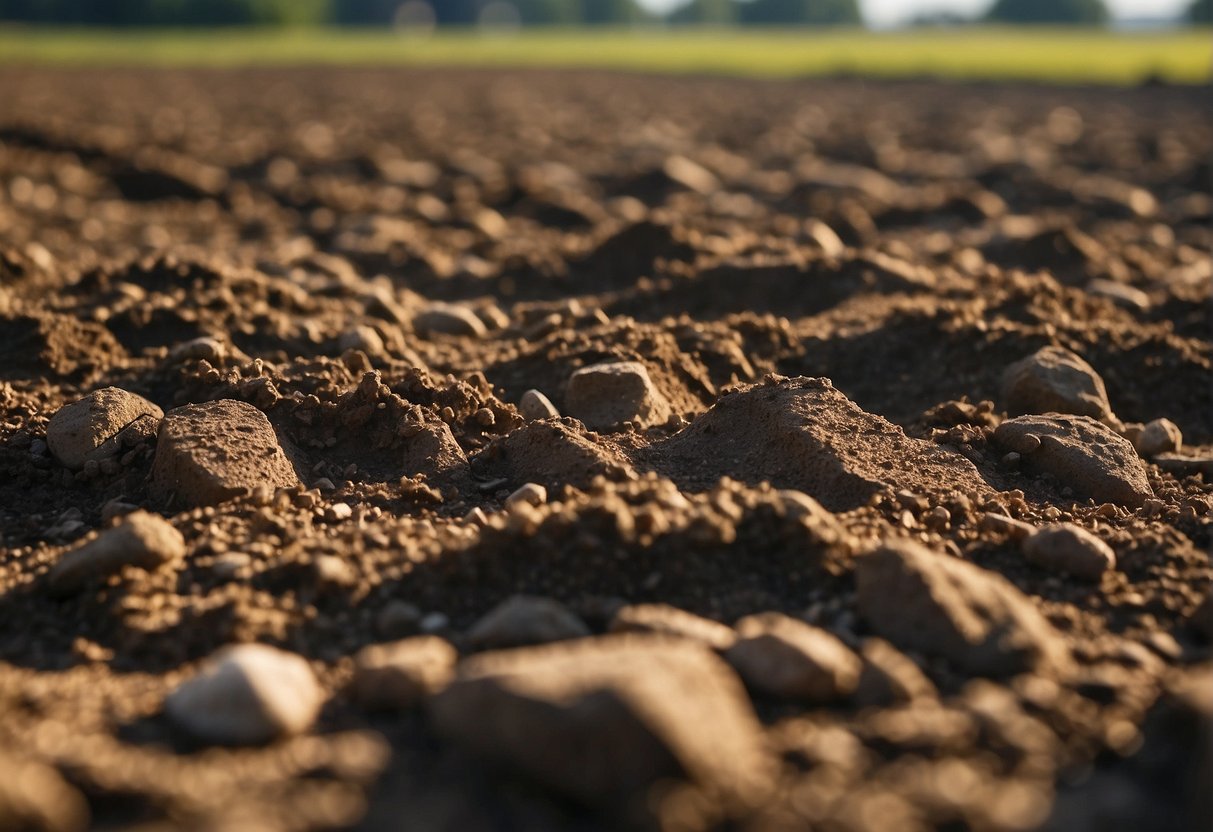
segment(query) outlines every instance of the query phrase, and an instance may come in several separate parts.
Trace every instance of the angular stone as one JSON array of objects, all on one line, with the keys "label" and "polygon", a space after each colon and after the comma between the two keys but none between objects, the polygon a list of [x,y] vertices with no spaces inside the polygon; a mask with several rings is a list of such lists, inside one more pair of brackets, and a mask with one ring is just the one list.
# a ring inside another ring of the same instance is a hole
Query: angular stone
[{"label": "angular stone", "polygon": [[212,505],[251,491],[257,486],[286,487],[298,484],[298,477],[267,418],[260,410],[243,402],[225,399],[173,409],[161,423],[152,475],[152,493],[160,500],[186,506]]},{"label": "angular stone", "polygon": [[47,443],[51,453],[64,465],[78,471],[88,461],[114,455],[119,449],[118,434],[143,416],[158,421],[165,415],[158,406],[140,396],[115,387],[108,387],[97,390],[57,411],[47,425]]},{"label": "angular stone", "polygon": [[437,732],[479,754],[520,771],[567,796],[598,805],[643,793],[659,780],[687,778],[739,803],[752,805],[766,795],[774,765],[740,680],[710,649],[689,641],[628,633],[538,648],[483,654],[461,663],[455,680],[431,701],[431,712]]},{"label": "angular stone", "polygon": [[324,694],[308,663],[300,656],[262,644],[243,644],[223,649],[209,659],[199,673],[184,682],[166,698],[164,709],[169,718],[194,738],[205,743],[223,745],[257,745],[285,736],[302,733],[311,727],[323,703]]},{"label": "angular stone", "polygon": [[1067,523],[1059,523],[1045,526],[1037,530],[1023,541],[1022,549],[1027,560],[1042,568],[1064,573],[1086,581],[1099,581],[1105,572],[1116,567],[1116,557],[1114,551],[1105,542],[1080,527]]},{"label": "angular stone", "polygon": [[48,588],[52,594],[63,596],[79,591],[89,580],[114,574],[126,566],[134,566],[148,570],[183,557],[186,550],[184,539],[180,532],[160,516],[139,510],[126,515],[120,524],[101,532],[97,537],[70,551],[52,568],[48,576]]},{"label": "angular stone", "polygon": [[631,422],[643,428],[665,423],[671,415],[669,403],[653,383],[645,366],[639,362],[625,361],[597,364],[574,371],[569,380],[565,398],[566,409],[570,415],[580,420],[591,430],[606,432],[618,429],[625,422]]},{"label": "angular stone", "polygon": [[458,653],[450,643],[438,636],[419,636],[385,644],[371,645],[359,651],[354,660],[354,674],[349,687],[350,694],[361,707],[370,710],[402,710],[415,706],[445,686],[453,676]]},{"label": "angular stone", "polygon": [[748,616],[734,625],[739,638],[726,652],[725,657],[750,688],[780,698],[818,703],[837,701],[851,694],[857,686],[863,664],[854,652],[829,632],[782,614],[772,612]]},{"label": "angular stone", "polygon": [[479,620],[468,633],[469,641],[476,647],[498,648],[534,645],[589,636],[590,631],[583,621],[562,604],[550,598],[522,595],[515,595],[497,606]]},{"label": "angular stone", "polygon": [[1102,421],[1108,420],[1112,413],[1103,380],[1087,362],[1071,351],[1057,346],[1045,346],[1032,355],[1008,366],[1002,377],[1002,397],[1010,415],[1053,413],[1061,413],[1087,416]]},{"label": "angular stone", "polygon": [[1148,481],[1146,468],[1131,444],[1106,426],[1088,417],[1052,414],[1023,416],[1003,422],[994,432],[994,442],[1007,450],[1019,453],[1025,466],[1050,474],[1061,484],[1069,487],[1079,496],[1136,507],[1154,495]]},{"label": "angular stone", "polygon": [[1002,576],[953,557],[935,553],[912,541],[894,540],[856,561],[859,612],[878,634],[902,648],[943,657],[965,671],[976,674],[998,676],[1033,671],[1044,673],[1065,670],[1069,664],[1069,651],[1061,637],[1029,599]]},{"label": "angular stone", "polygon": [[612,633],[638,632],[673,636],[699,642],[719,651],[726,650],[736,642],[737,634],[731,627],[666,604],[653,603],[647,604],[628,605],[619,609],[612,618],[609,628]]}]

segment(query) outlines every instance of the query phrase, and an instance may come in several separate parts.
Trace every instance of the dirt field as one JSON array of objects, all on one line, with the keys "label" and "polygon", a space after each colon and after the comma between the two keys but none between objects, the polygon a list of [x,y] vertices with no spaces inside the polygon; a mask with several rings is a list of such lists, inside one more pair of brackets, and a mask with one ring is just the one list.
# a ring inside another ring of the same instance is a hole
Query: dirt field
[{"label": "dirt field", "polygon": [[[1201,88],[1114,89],[844,81],[763,82],[544,72],[4,70],[0,86],[0,828],[544,830],[630,828],[784,830],[1207,830],[1211,822],[1213,430],[1210,318],[1213,103]],[[241,641],[277,648],[219,653]]]}]

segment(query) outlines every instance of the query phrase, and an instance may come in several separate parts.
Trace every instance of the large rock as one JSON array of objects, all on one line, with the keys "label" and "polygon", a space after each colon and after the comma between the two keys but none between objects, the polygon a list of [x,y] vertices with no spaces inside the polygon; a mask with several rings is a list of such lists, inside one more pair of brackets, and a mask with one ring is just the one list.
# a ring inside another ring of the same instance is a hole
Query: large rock
[{"label": "large rock", "polygon": [[1020,454],[1026,467],[1050,474],[1063,486],[1068,486],[1077,496],[1137,507],[1153,495],[1147,476],[1147,471],[1132,444],[1106,426],[1088,417],[1052,414],[1023,416],[1003,422],[994,432],[994,441],[1003,448]]},{"label": "large rock", "polygon": [[82,469],[87,461],[114,455],[121,447],[120,433],[137,421],[144,418],[157,422],[165,415],[159,407],[142,397],[116,387],[108,387],[97,390],[57,411],[47,425],[47,444],[52,454],[64,465],[73,469]]},{"label": "large rock", "polygon": [[569,380],[565,398],[566,411],[594,431],[611,431],[620,428],[624,422],[631,422],[642,428],[665,423],[671,415],[669,403],[653,383],[645,366],[638,362],[626,361],[597,364],[574,371]]},{"label": "large rock", "polygon": [[1002,377],[1002,393],[1006,409],[1013,415],[1050,413],[1054,412],[1088,416],[1104,422],[1113,416],[1103,380],[1087,362],[1071,351],[1057,346],[1045,346],[1032,355],[1008,366]]},{"label": "large rock", "polygon": [[186,506],[212,505],[248,492],[257,486],[286,487],[298,484],[298,477],[273,428],[263,413],[249,404],[227,399],[181,407],[169,412],[161,424],[152,475],[152,492],[160,500]]},{"label": "large rock", "polygon": [[858,560],[856,567],[859,612],[878,634],[904,649],[940,656],[969,673],[998,676],[1030,671],[1053,672],[1064,670],[1069,664],[1068,648],[1030,599],[1002,576],[953,557],[934,553],[919,544],[904,540],[890,542]]},{"label": "large rock", "polygon": [[150,570],[184,556],[186,548],[182,534],[162,517],[140,510],[127,514],[119,525],[102,531],[97,537],[70,551],[52,568],[48,576],[48,586],[53,595],[66,595],[79,591],[89,580],[114,574],[128,565]]},{"label": "large rock", "polygon": [[826,703],[844,698],[856,690],[863,664],[854,652],[829,632],[782,614],[772,612],[745,617],[734,626],[740,638],[725,654],[725,658],[738,672],[750,688],[781,698]]},{"label": "large rock", "polygon": [[463,662],[454,681],[431,701],[432,718],[438,732],[479,754],[520,771],[569,796],[597,805],[642,792],[659,780],[683,776],[736,801],[752,804],[762,798],[773,770],[759,724],[738,678],[709,648],[684,640],[628,633],[538,648],[484,654]]}]

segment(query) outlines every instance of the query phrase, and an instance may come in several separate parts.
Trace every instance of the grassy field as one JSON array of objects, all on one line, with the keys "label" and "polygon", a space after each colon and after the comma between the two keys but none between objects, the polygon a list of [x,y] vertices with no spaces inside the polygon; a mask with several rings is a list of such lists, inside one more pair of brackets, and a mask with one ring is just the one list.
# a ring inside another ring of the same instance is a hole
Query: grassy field
[{"label": "grassy field", "polygon": [[671,72],[709,72],[771,77],[849,73],[883,76],[932,75],[951,78],[1020,79],[1066,82],[1136,83],[1150,76],[1181,82],[1208,82],[1213,66],[1213,33],[1208,28],[1142,33],[1047,29],[926,30],[878,33],[856,30],[750,31],[616,31],[534,30],[512,35],[447,31],[425,39],[381,31],[290,30],[286,31],[234,30],[203,32],[163,31],[120,32],[0,27],[0,63],[74,65],[168,65],[213,66],[318,64],[391,64],[490,66],[588,67]]}]

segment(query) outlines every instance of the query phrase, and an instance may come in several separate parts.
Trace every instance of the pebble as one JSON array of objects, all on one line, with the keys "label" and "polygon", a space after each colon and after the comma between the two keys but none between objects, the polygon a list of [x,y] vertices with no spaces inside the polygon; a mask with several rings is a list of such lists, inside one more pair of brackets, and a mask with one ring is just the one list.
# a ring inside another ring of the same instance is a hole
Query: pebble
[{"label": "pebble", "polygon": [[568,413],[581,421],[591,430],[607,432],[621,428],[624,422],[630,422],[640,427],[648,427],[665,423],[671,415],[669,403],[653,383],[646,367],[638,361],[623,361],[597,364],[582,368],[574,372],[569,379],[565,402]]},{"label": "pebble", "polygon": [[1152,458],[1160,454],[1178,452],[1182,447],[1182,432],[1170,419],[1160,418],[1145,424],[1135,439],[1134,444],[1139,454],[1145,458]]},{"label": "pebble", "polygon": [[262,644],[243,644],[222,649],[207,660],[199,673],[180,684],[165,700],[165,712],[172,721],[197,740],[216,745],[256,745],[307,731],[315,721],[325,698],[309,664],[300,656]]},{"label": "pebble", "polygon": [[1002,379],[1002,397],[1010,415],[1053,413],[1062,413],[1086,416],[1106,422],[1112,414],[1103,380],[1089,364],[1075,353],[1057,346],[1045,346],[1030,356],[1012,364],[1005,370]]},{"label": "pebble", "polygon": [[953,557],[936,553],[919,544],[905,540],[893,540],[857,561],[858,611],[876,633],[901,648],[942,657],[971,674],[1002,676],[1031,671],[1045,673],[1062,671],[1070,666],[1068,648],[1030,599],[1002,576]]},{"label": "pebble", "polygon": [[413,707],[443,688],[453,676],[458,653],[450,643],[438,636],[419,636],[385,644],[371,645],[359,651],[354,657],[354,673],[348,690],[353,699],[363,708],[369,710],[403,710]]},{"label": "pebble", "polygon": [[205,360],[212,364],[222,361],[227,351],[223,344],[215,338],[208,336],[202,336],[176,345],[169,351],[169,359],[173,362],[182,362],[192,360]]},{"label": "pebble", "polygon": [[399,639],[405,636],[413,634],[419,631],[423,614],[422,610],[414,604],[400,599],[392,599],[385,604],[375,617],[375,628],[380,637],[386,639]]},{"label": "pebble", "polygon": [[692,191],[706,195],[719,190],[720,182],[714,174],[701,165],[681,155],[674,155],[666,158],[662,169],[664,174],[672,181]]},{"label": "pebble", "polygon": [[267,418],[260,410],[244,402],[226,399],[173,409],[161,423],[152,473],[151,490],[155,497],[164,502],[193,507],[217,504],[233,497],[250,492],[260,484],[273,488],[298,485],[298,477]]},{"label": "pebble", "polygon": [[415,330],[423,336],[436,334],[482,338],[487,335],[487,328],[482,320],[468,307],[456,304],[443,304],[433,304],[415,316],[412,323]]},{"label": "pebble", "polygon": [[1015,540],[1023,540],[1036,531],[1036,527],[1030,523],[992,512],[984,513],[979,522],[979,530],[985,532],[992,532],[1002,534]]},{"label": "pebble", "polygon": [[63,596],[80,591],[89,581],[116,573],[127,565],[152,570],[164,564],[184,557],[186,549],[183,535],[166,520],[157,515],[139,510],[125,516],[120,524],[101,532],[97,537],[66,553],[48,573],[48,588],[53,594]]},{"label": "pebble", "polygon": [[526,483],[508,496],[505,501],[505,508],[510,509],[517,505],[526,504],[535,508],[547,502],[547,491],[544,486],[533,483]]},{"label": "pebble", "polygon": [[736,643],[725,652],[724,656],[751,689],[784,699],[821,703],[836,701],[849,695],[856,689],[863,664],[857,655],[831,633],[780,613],[771,612],[748,616],[735,624],[738,637]]},{"label": "pebble", "polygon": [[441,612],[436,611],[425,614],[422,618],[419,623],[420,630],[425,633],[436,633],[444,631],[448,629],[450,625],[450,621],[448,616]]},{"label": "pebble", "polygon": [[655,783],[675,778],[687,778],[729,802],[748,804],[763,799],[774,764],[763,737],[763,731],[735,674],[710,650],[693,642],[639,634],[621,634],[520,650],[486,653],[463,661],[453,682],[431,700],[429,708],[436,732],[468,750],[582,802],[599,805],[646,794]]},{"label": "pebble", "polygon": [[1109,545],[1094,535],[1079,527],[1068,523],[1059,523],[1045,526],[1037,530],[1022,542],[1022,551],[1029,562],[1043,568],[1068,574],[1085,581],[1099,581],[1105,572],[1116,567],[1116,555]]},{"label": "pebble", "polygon": [[357,325],[343,332],[338,339],[337,346],[340,351],[357,350],[362,352],[372,359],[381,358],[387,355],[386,347],[381,335],[373,327],[366,325]]},{"label": "pebble", "polygon": [[724,624],[694,614],[666,604],[652,603],[623,606],[615,613],[608,628],[611,633],[637,632],[668,635],[702,643],[718,651],[725,651],[737,641],[737,632]]},{"label": "pebble", "polygon": [[1047,416],[1030,415],[1007,420],[996,429],[993,436],[995,443],[1022,455],[1024,464],[1053,476],[1061,485],[1070,487],[1075,493],[1103,502],[1138,507],[1153,495],[1144,464],[1131,444],[1106,426],[1088,417],[1052,414]]},{"label": "pebble", "polygon": [[590,630],[580,618],[561,603],[549,598],[524,595],[515,595],[499,604],[479,620],[468,633],[470,644],[480,648],[499,648],[541,644],[590,636]]},{"label": "pebble", "polygon": [[518,408],[521,415],[528,421],[535,421],[553,418],[559,418],[559,412],[546,395],[536,389],[531,389],[524,392],[520,399]]},{"label": "pebble", "polygon": [[108,387],[94,391],[83,398],[59,409],[50,420],[47,427],[47,444],[52,454],[60,463],[74,470],[82,469],[89,460],[99,460],[116,454],[121,447],[120,433],[143,416],[158,421],[165,415],[160,408],[142,397],[116,387]]}]

